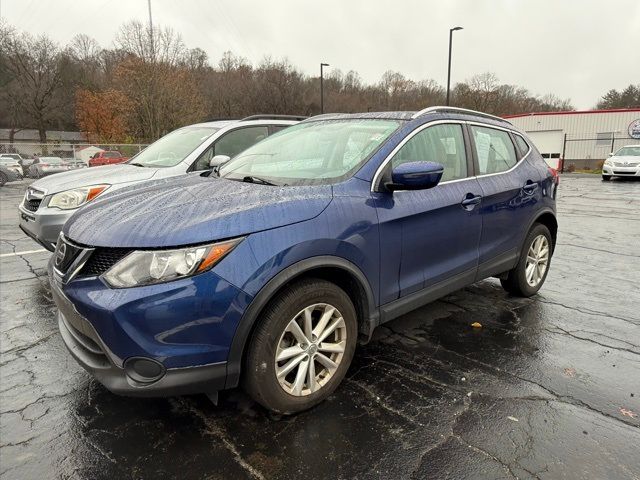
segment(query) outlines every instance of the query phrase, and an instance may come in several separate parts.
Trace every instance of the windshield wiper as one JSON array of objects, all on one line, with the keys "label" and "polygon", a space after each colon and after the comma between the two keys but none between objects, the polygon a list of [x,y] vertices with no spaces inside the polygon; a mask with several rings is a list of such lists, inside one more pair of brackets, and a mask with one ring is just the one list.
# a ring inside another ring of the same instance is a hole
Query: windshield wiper
[{"label": "windshield wiper", "polygon": [[265,185],[273,186],[277,186],[277,184],[261,178],[253,176],[245,176],[242,181],[244,182],[251,183],[255,183]]}]

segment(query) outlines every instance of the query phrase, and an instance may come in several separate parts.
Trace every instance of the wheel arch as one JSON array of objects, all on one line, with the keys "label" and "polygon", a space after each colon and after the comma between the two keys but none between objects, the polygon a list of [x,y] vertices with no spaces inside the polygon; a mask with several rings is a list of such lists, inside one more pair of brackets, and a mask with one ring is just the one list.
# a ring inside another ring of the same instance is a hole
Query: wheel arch
[{"label": "wheel arch", "polygon": [[534,220],[529,227],[528,232],[534,224],[539,223],[545,225],[549,230],[551,234],[552,238],[552,247],[555,251],[556,241],[557,241],[558,225],[557,219],[555,213],[551,210],[546,210],[538,215]]},{"label": "wheel arch", "polygon": [[256,295],[243,314],[233,338],[227,363],[227,376],[225,388],[232,388],[238,386],[246,347],[256,326],[260,314],[274,296],[293,282],[306,278],[321,278],[336,284],[347,293],[354,303],[358,317],[358,328],[360,334],[368,338],[379,321],[379,312],[375,302],[373,291],[365,275],[356,265],[341,257],[329,256],[318,256],[300,261],[286,268],[270,279]]}]

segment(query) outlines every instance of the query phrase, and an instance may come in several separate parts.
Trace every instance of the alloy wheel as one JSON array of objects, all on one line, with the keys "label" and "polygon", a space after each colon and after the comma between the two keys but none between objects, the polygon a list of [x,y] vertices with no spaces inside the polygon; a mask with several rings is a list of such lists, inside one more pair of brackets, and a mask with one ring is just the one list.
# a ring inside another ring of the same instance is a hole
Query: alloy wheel
[{"label": "alloy wheel", "polygon": [[527,282],[531,287],[535,287],[541,282],[545,275],[548,266],[550,253],[549,242],[545,235],[538,235],[532,242],[527,254],[525,273]]},{"label": "alloy wheel", "polygon": [[278,342],[275,355],[275,372],[279,383],[285,392],[294,396],[305,396],[317,391],[327,384],[338,368],[342,360],[346,346],[347,330],[346,325],[341,313],[334,306],[324,303],[317,303],[309,306],[300,311],[287,325]]}]

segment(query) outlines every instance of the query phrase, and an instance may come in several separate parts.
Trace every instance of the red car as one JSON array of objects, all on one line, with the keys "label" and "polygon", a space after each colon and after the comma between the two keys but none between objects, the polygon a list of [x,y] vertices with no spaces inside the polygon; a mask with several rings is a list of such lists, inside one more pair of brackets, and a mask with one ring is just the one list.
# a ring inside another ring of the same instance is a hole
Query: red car
[{"label": "red car", "polygon": [[122,163],[128,160],[130,157],[124,157],[120,152],[116,151],[104,151],[95,153],[90,159],[89,164],[90,167]]}]

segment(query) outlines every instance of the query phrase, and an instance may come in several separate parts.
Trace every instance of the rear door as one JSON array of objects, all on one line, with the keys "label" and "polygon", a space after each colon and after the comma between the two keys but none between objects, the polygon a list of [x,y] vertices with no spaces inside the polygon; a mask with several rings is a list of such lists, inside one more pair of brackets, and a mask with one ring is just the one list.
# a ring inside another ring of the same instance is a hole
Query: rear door
[{"label": "rear door", "polygon": [[465,144],[465,130],[463,124],[455,122],[441,122],[421,127],[398,148],[387,168],[393,168],[405,162],[418,161],[434,161],[444,165],[444,175],[439,185],[427,190],[387,192],[374,193],[379,221],[381,245],[380,277],[381,287],[381,300],[383,304],[457,277],[464,283],[471,283],[475,277],[481,228],[480,208],[481,190],[474,176],[470,151]]},{"label": "rear door", "polygon": [[514,135],[502,128],[480,124],[468,123],[478,181],[481,188],[483,199],[481,211],[482,217],[482,233],[480,241],[478,279],[497,274],[513,268],[519,256],[521,247],[529,225],[538,209],[542,198],[542,186],[540,172],[524,159],[528,152],[521,152],[514,143]]}]

